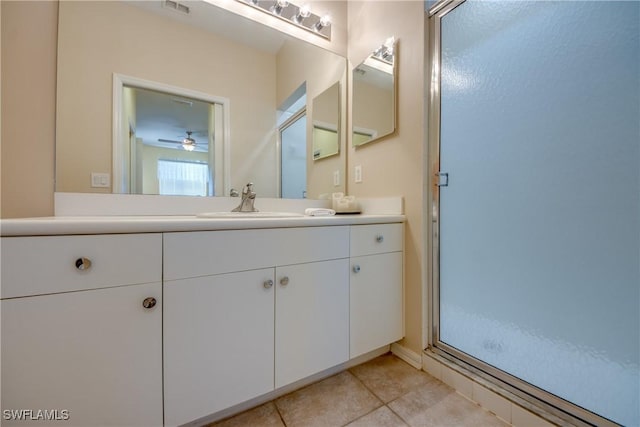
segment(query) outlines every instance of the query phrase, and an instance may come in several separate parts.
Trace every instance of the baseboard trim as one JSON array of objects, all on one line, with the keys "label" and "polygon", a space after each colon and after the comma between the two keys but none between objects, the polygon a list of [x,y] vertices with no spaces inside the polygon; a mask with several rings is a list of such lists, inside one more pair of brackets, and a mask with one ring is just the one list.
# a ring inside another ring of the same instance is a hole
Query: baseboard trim
[{"label": "baseboard trim", "polygon": [[516,394],[511,390],[490,379],[488,375],[463,363],[458,363],[437,353],[431,349],[425,349],[422,354],[423,358],[424,370],[453,388],[463,396],[479,405],[509,424],[516,426],[529,425],[539,427],[585,427],[588,425],[577,418],[570,420],[564,414],[548,405],[542,406],[531,402]]},{"label": "baseboard trim", "polygon": [[413,351],[397,343],[393,343],[391,346],[391,352],[398,357],[415,368],[422,370],[422,358],[420,354]]}]

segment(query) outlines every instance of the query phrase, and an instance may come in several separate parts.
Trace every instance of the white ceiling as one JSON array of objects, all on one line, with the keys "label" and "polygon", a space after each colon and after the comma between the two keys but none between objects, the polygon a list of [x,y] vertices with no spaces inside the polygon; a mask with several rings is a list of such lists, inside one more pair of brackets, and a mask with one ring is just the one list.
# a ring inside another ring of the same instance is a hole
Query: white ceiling
[{"label": "white ceiling", "polygon": [[244,17],[201,0],[178,0],[178,3],[189,7],[190,11],[188,15],[163,6],[165,0],[128,0],[127,3],[191,26],[197,27],[242,44],[273,54],[277,53],[288,36],[268,26],[259,24]]},{"label": "white ceiling", "polygon": [[187,136],[186,131],[193,132],[192,136],[196,141],[196,147],[198,151],[207,151],[208,143],[209,111],[209,103],[178,96],[143,89],[133,88],[136,95],[136,137],[143,139],[143,143],[161,147],[182,149],[180,144],[166,143],[158,141],[159,139],[172,140],[180,142]]}]

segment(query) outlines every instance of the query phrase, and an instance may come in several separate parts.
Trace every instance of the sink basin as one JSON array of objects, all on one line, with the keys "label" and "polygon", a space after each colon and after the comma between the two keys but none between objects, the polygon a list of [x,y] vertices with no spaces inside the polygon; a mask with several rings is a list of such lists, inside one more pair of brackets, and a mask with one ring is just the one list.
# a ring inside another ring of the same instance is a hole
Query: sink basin
[{"label": "sink basin", "polygon": [[199,218],[228,218],[232,219],[241,218],[283,218],[300,217],[305,216],[297,213],[279,212],[209,212],[207,213],[202,213],[195,215]]}]

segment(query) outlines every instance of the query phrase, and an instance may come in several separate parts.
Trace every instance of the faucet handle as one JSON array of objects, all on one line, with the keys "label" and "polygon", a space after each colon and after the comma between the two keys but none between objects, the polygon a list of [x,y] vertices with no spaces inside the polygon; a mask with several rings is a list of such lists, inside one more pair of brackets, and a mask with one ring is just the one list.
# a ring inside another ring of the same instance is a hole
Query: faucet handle
[{"label": "faucet handle", "polygon": [[255,185],[251,182],[247,183],[243,190],[243,194],[248,194],[252,192],[253,190],[253,185]]}]

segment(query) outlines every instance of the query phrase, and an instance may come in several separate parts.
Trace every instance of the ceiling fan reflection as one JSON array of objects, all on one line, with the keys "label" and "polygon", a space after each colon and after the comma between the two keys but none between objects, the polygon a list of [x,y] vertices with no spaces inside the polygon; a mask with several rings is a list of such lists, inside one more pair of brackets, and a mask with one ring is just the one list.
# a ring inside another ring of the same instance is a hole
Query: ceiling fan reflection
[{"label": "ceiling fan reflection", "polygon": [[191,131],[186,131],[187,136],[181,141],[175,140],[162,139],[158,139],[159,142],[170,143],[181,144],[183,149],[187,151],[194,151],[196,147],[197,144],[195,139],[191,136],[193,132]]}]

